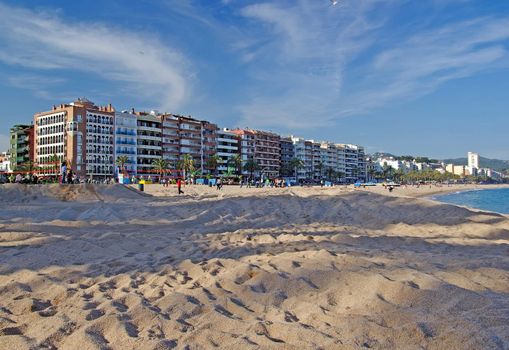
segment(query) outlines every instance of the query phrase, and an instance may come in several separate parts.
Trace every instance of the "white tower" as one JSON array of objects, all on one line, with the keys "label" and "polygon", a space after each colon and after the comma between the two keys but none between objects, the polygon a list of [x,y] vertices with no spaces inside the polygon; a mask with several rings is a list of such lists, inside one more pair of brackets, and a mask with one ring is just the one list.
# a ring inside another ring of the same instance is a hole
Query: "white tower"
[{"label": "white tower", "polygon": [[478,153],[468,152],[468,167],[470,168],[474,168],[478,169],[479,167],[479,157]]}]

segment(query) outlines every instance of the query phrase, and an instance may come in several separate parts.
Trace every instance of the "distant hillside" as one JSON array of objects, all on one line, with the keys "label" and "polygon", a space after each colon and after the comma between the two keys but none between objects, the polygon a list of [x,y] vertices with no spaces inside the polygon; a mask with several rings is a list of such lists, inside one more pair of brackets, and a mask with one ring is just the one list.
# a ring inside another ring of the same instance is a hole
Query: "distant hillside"
[{"label": "distant hillside", "polygon": [[[499,171],[509,169],[509,161],[505,160],[492,159],[480,157],[479,162],[479,166],[482,168],[490,168]],[[443,162],[447,164],[464,165],[468,165],[468,161],[466,157],[464,158],[448,159],[444,159]]]}]

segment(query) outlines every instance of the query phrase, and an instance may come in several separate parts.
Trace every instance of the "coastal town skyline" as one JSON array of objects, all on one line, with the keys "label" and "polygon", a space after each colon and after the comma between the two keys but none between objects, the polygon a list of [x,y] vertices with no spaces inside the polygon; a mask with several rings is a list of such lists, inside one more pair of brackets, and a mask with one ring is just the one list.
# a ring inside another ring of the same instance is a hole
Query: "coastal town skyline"
[{"label": "coastal town skyline", "polygon": [[[464,158],[464,154],[460,155],[445,157],[434,157],[427,154],[413,154],[408,152],[399,154],[392,152],[381,150],[373,152],[366,151],[366,156],[377,155],[382,158],[391,157],[407,157],[412,156],[416,158],[423,158],[423,157],[440,161]],[[130,113],[131,111],[149,115],[153,114],[158,115],[174,115],[199,120],[204,120],[201,118],[196,118],[195,116],[173,113],[159,111],[154,109],[150,110],[136,110],[134,107],[129,110],[125,109],[121,110],[110,104],[111,107],[118,112],[126,112]],[[16,126],[25,127],[23,126],[33,125],[34,120],[34,116],[41,112],[36,112],[33,116],[27,120],[13,125],[10,125],[7,130],[7,145],[4,149],[0,148],[0,153],[9,153],[11,147],[10,140],[13,130]],[[296,133],[281,134],[275,133],[282,138],[295,138],[318,143],[338,143],[342,140],[334,140],[322,138],[314,139],[306,137],[305,133],[296,134]],[[214,124],[217,125],[218,131],[225,130],[243,129],[248,130],[257,130],[249,127],[242,128],[237,126],[236,127]],[[89,101],[88,99],[83,97],[84,98],[77,98],[78,102],[80,100]],[[274,133],[272,130],[263,130],[262,132]],[[207,123],[214,123],[216,122],[208,119]],[[509,160],[501,159],[500,160],[509,162]],[[361,146],[365,149],[368,148],[363,145]],[[52,106],[57,106],[60,104],[55,104]],[[73,104],[76,102],[67,102]],[[485,154],[484,157],[489,159]],[[468,154],[472,153],[469,150]],[[499,160],[494,158],[493,158],[493,160]]]},{"label": "coastal town skyline", "polygon": [[81,95],[100,104],[112,103],[118,109],[160,110],[213,121],[220,125],[268,130],[284,135],[294,134],[317,140],[330,140],[365,145],[367,153],[382,152],[428,156],[441,159],[459,157],[472,149],[490,158],[509,159],[509,152],[504,133],[509,127],[504,96],[509,79],[507,46],[509,35],[509,5],[499,2],[482,6],[474,1],[433,1],[410,4],[396,1],[385,4],[373,1],[341,2],[340,6],[329,6],[328,2],[288,1],[261,4],[251,1],[186,2],[156,1],[141,5],[132,1],[78,4],[46,0],[34,5],[28,1],[0,1],[0,42],[9,54],[0,55],[0,92],[3,97],[4,112],[0,120],[0,150],[7,150],[9,126],[30,121],[33,114],[54,103],[67,103]]}]

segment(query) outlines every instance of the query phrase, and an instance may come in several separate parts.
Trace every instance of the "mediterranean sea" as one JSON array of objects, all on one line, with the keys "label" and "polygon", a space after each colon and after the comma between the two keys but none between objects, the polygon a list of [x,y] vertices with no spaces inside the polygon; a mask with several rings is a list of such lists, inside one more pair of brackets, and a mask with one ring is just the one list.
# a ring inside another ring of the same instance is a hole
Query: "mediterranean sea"
[{"label": "mediterranean sea", "polygon": [[452,193],[433,197],[436,200],[446,203],[460,205],[478,209],[491,211],[509,215],[509,188],[504,188],[502,189],[476,190]]}]

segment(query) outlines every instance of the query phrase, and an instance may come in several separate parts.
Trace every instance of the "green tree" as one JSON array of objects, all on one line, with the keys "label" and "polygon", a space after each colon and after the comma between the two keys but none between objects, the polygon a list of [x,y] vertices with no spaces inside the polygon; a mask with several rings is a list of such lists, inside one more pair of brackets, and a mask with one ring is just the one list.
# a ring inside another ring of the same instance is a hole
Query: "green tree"
[{"label": "green tree", "polygon": [[319,178],[322,179],[323,175],[323,171],[325,167],[324,163],[320,161],[317,165],[316,167],[319,172]]},{"label": "green tree", "polygon": [[336,174],[335,170],[331,167],[327,167],[326,172],[327,177],[329,181],[332,181],[335,174]]},{"label": "green tree", "polygon": [[125,173],[125,164],[128,163],[129,159],[128,156],[122,155],[123,156],[118,156],[116,160],[116,164],[118,165],[120,169],[123,174]]},{"label": "green tree", "polygon": [[366,173],[368,173],[369,181],[370,181],[376,177],[376,170],[373,168],[369,168],[368,172]]},{"label": "green tree", "polygon": [[193,172],[195,168],[194,164],[194,160],[192,156],[186,153],[178,163],[178,167],[183,173],[184,179],[187,179],[186,175],[188,175]]},{"label": "green tree", "polygon": [[31,179],[35,170],[36,171],[38,168],[38,167],[34,162],[30,160],[22,165],[19,169],[21,171],[29,172],[28,173]]},{"label": "green tree", "polygon": [[227,166],[230,167],[230,166],[234,168],[237,172],[237,173],[239,176],[242,172],[242,159],[240,154],[235,154],[235,155],[229,158],[227,162]]},{"label": "green tree", "polygon": [[49,159],[49,163],[51,163],[51,166],[49,166],[49,169],[53,171],[55,176],[58,177],[58,176],[60,172],[60,165],[61,159],[55,154],[53,154]]},{"label": "green tree", "polygon": [[244,167],[250,174],[251,178],[253,178],[253,176],[256,171],[260,170],[260,167],[258,163],[252,158],[251,158],[249,159],[248,159],[244,166]]},{"label": "green tree", "polygon": [[360,169],[358,167],[354,167],[351,172],[351,173],[354,178],[355,183],[358,179],[358,177],[360,173]]},{"label": "green tree", "polygon": [[157,172],[159,173],[160,179],[162,178],[165,171],[168,167],[168,162],[164,159],[161,157],[162,158],[155,159],[152,163]]},{"label": "green tree", "polygon": [[297,174],[298,170],[303,168],[305,165],[305,164],[301,159],[297,158],[294,158],[289,161],[289,165],[292,170],[293,170],[295,178],[297,179]]},{"label": "green tree", "polygon": [[390,165],[388,165],[385,163],[382,168],[383,176],[385,179],[392,178],[392,177],[394,173],[394,168]]},{"label": "green tree", "polygon": [[207,159],[206,165],[209,170],[214,174],[217,175],[217,170],[219,163],[221,160],[220,156],[216,154],[214,154]]}]

